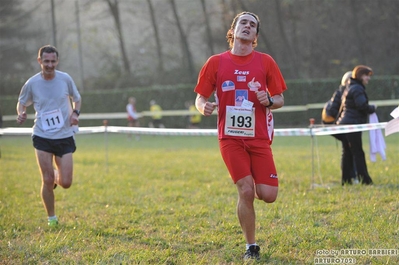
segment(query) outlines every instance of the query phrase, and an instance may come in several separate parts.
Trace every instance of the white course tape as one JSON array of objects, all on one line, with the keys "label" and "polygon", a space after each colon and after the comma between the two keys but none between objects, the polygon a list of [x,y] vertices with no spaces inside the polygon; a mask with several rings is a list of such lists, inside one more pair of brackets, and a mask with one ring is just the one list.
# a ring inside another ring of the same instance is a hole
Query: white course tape
[{"label": "white course tape", "polygon": [[362,131],[366,131],[378,129],[384,129],[387,123],[388,122],[385,122],[381,123],[362,124],[352,125],[337,125],[321,127],[316,127],[312,128],[312,134],[315,135],[329,135],[336,134],[353,132]]},{"label": "white course tape", "polygon": [[[156,128],[134,127],[112,126],[98,126],[96,127],[80,127],[78,133],[79,134],[106,133],[104,132],[145,135],[164,135],[187,136],[217,136],[217,129],[200,129]],[[367,131],[377,129],[384,129],[387,124],[388,123],[385,122],[381,123],[364,124],[352,125],[338,125],[322,126],[324,127],[317,126],[305,128],[274,129],[274,136],[300,136],[323,135],[328,135],[353,132],[362,131]],[[31,135],[33,130],[30,128],[11,128],[0,129],[0,135]]]},{"label": "white course tape", "polygon": [[5,129],[0,129],[0,135],[31,135],[33,130],[32,128],[3,128]]}]

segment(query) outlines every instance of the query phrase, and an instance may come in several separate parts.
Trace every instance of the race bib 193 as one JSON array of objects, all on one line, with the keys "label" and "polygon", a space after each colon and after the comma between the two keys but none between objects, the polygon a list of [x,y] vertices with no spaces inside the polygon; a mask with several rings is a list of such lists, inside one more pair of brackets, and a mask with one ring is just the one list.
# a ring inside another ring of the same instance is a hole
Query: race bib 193
[{"label": "race bib 193", "polygon": [[225,127],[224,129],[225,135],[235,136],[248,137],[255,137],[255,121],[254,108],[249,109],[240,107],[232,106],[226,106],[226,112]]},{"label": "race bib 193", "polygon": [[41,117],[43,130],[46,131],[56,131],[60,130],[63,126],[64,124],[64,120],[60,109],[55,109],[57,110],[54,110],[43,113]]}]

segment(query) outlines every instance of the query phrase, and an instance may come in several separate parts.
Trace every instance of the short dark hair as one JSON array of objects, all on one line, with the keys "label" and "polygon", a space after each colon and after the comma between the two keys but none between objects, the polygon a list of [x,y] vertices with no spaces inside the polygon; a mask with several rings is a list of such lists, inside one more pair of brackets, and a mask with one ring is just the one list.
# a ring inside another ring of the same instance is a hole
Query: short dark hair
[{"label": "short dark hair", "polygon": [[[256,32],[257,36],[259,34],[260,24],[260,20],[258,16],[251,12],[245,11],[236,15],[235,18],[234,18],[230,28],[227,32],[226,38],[230,48],[234,47],[233,46],[234,40],[234,34],[233,34],[235,26],[236,26],[238,18],[243,15],[249,15],[253,16],[256,19],[257,23],[257,27]],[[256,47],[257,45],[257,41],[256,39],[253,43],[253,47]]]},{"label": "short dark hair", "polygon": [[58,59],[59,53],[58,55],[58,51],[54,46],[48,45],[44,45],[46,46],[43,46],[39,49],[38,54],[38,58],[41,58],[44,52],[45,53],[56,53]]}]

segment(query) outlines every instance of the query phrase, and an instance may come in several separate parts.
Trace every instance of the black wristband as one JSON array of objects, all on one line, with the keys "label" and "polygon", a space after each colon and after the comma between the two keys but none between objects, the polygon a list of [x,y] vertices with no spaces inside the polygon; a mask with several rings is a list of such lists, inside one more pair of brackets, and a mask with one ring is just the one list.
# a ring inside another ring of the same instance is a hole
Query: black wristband
[{"label": "black wristband", "polygon": [[74,113],[78,114],[76,115],[79,116],[80,115],[80,111],[76,109],[74,109],[73,112]]},{"label": "black wristband", "polygon": [[265,107],[271,108],[269,107],[273,106],[274,102],[274,99],[270,96],[268,96],[269,104],[268,106]]}]

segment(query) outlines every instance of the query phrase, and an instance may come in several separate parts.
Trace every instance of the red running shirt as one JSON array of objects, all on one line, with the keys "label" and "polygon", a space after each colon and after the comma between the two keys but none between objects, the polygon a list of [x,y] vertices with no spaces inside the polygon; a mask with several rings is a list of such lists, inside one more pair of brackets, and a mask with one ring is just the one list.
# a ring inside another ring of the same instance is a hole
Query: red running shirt
[{"label": "red running shirt", "polygon": [[[214,92],[218,107],[218,135],[219,139],[229,138],[242,139],[251,139],[255,138],[272,140],[273,120],[270,110],[264,106],[260,104],[256,96],[255,91],[265,90],[269,92],[271,96],[278,94],[282,94],[287,88],[283,77],[276,63],[271,56],[255,51],[246,56],[237,56],[228,51],[209,58],[200,71],[197,84],[194,91],[208,99]],[[242,105],[245,100],[245,109],[249,109],[247,103],[252,104],[252,112],[242,109]]]}]

